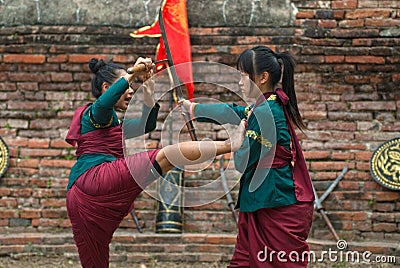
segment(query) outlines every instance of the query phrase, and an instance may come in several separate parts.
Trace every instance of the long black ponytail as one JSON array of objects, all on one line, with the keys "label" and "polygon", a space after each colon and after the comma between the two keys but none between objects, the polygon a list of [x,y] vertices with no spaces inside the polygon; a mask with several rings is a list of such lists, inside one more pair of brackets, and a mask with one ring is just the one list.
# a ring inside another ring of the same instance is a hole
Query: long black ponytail
[{"label": "long black ponytail", "polygon": [[299,112],[294,84],[294,76],[295,62],[293,56],[286,52],[282,53],[277,53],[265,46],[257,46],[253,48],[245,50],[239,57],[237,63],[237,69],[247,73],[253,81],[256,74],[260,74],[264,72],[268,72],[271,78],[272,83],[274,87],[282,80],[282,88],[283,90],[289,98],[288,109],[288,113],[291,120],[302,132],[306,127]]},{"label": "long black ponytail", "polygon": [[293,56],[286,52],[283,53],[277,53],[277,58],[282,60],[283,64],[282,85],[283,90],[289,98],[288,111],[290,118],[295,125],[301,130],[307,129],[302,119],[298,108],[297,99],[295,91],[294,80],[294,76],[295,62]]}]

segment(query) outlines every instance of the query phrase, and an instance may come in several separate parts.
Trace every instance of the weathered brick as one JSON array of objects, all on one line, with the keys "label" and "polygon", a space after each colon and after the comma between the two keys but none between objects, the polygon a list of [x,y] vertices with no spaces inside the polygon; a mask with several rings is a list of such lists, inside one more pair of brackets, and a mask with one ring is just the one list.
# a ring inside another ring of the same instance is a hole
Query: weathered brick
[{"label": "weathered brick", "polygon": [[45,167],[49,167],[66,168],[72,168],[75,162],[74,160],[68,160],[50,159],[42,159],[40,162],[40,166]]},{"label": "weathered brick", "polygon": [[62,152],[61,150],[57,149],[30,149],[22,148],[20,151],[20,156],[23,157],[43,157],[50,156],[48,157],[55,156],[60,156]]},{"label": "weathered brick", "polygon": [[380,102],[376,101],[372,102],[367,101],[363,102],[354,102],[350,103],[350,106],[352,110],[375,110],[373,111],[380,110],[392,110],[392,111],[396,110],[396,106],[394,102]]},{"label": "weathered brick", "polygon": [[10,128],[23,129],[27,129],[28,127],[28,123],[30,123],[26,120],[13,119],[9,119],[8,121],[7,119],[7,124]]},{"label": "weathered brick", "polygon": [[395,215],[393,214],[388,214],[384,213],[374,212],[371,216],[371,220],[376,223],[377,222],[395,222]]},{"label": "weathered brick", "polygon": [[372,152],[356,152],[355,155],[355,160],[358,161],[369,161],[372,155]]},{"label": "weathered brick", "polygon": [[355,28],[351,29],[331,29],[328,35],[331,38],[364,38],[369,37],[371,38],[380,36],[379,35],[379,30],[375,29],[361,29]]},{"label": "weathered brick", "polygon": [[311,10],[309,11],[300,11],[296,13],[296,19],[312,19],[314,17],[315,13],[316,12]]},{"label": "weathered brick", "polygon": [[318,25],[319,27],[328,28],[333,28],[337,27],[337,23],[336,20],[320,20],[318,21]]},{"label": "weathered brick", "polygon": [[349,153],[337,152],[333,152],[332,155],[332,159],[337,160],[349,160],[354,159],[354,153]]},{"label": "weathered brick", "polygon": [[364,231],[364,232],[367,231],[371,231],[372,229],[371,223],[370,222],[366,222],[362,221],[363,222],[356,222],[354,226],[357,230]]},{"label": "weathered brick", "polygon": [[55,130],[21,130],[20,129],[19,134],[21,137],[29,137],[46,138],[60,138],[60,132]]},{"label": "weathered brick", "polygon": [[334,162],[320,161],[318,162],[311,162],[311,169],[314,170],[342,170],[345,165],[351,166],[349,168],[352,166],[342,162]]},{"label": "weathered brick", "polygon": [[71,73],[51,73],[51,80],[54,82],[69,82],[73,81]]},{"label": "weathered brick", "polygon": [[41,209],[22,209],[21,214],[20,212],[20,217],[22,218],[31,219],[36,218],[40,218],[41,216]]},{"label": "weathered brick", "polygon": [[339,27],[344,28],[360,28],[364,26],[365,22],[363,19],[358,19],[360,20],[354,19],[350,20],[343,20],[338,23]]},{"label": "weathered brick", "polygon": [[365,144],[357,143],[352,143],[346,142],[340,141],[342,142],[335,141],[337,142],[333,142],[327,143],[325,144],[325,148],[328,149],[347,150],[366,150],[366,146]]},{"label": "weathered brick", "polygon": [[372,41],[371,39],[357,38],[352,40],[352,44],[355,46],[370,46],[372,45]]},{"label": "weathered brick", "polygon": [[133,64],[136,59],[136,58],[131,55],[114,55],[113,57],[113,61],[117,63],[129,64]]},{"label": "weathered brick", "polygon": [[371,56],[346,56],[345,59],[346,62],[351,63],[360,63],[377,64],[383,64],[385,63],[385,59],[383,57]]},{"label": "weathered brick", "polygon": [[331,10],[317,10],[315,14],[316,18],[323,19],[328,19],[333,18],[334,14],[335,13]]},{"label": "weathered brick", "polygon": [[331,153],[332,152],[326,151],[306,151],[302,154],[304,154],[305,159],[310,160],[322,159],[326,159],[330,157]]},{"label": "weathered brick", "polygon": [[28,142],[28,140],[27,138],[17,137],[10,138],[8,137],[2,137],[4,141],[5,141],[8,146],[27,146]]},{"label": "weathered brick", "polygon": [[359,182],[347,181],[342,181],[344,180],[340,181],[338,187],[339,185],[340,189],[347,190],[358,190],[360,189],[360,185]]},{"label": "weathered brick", "polygon": [[83,63],[87,64],[90,60],[92,58],[96,58],[100,59],[107,60],[107,58],[101,55],[91,54],[93,55],[79,54],[72,54],[68,55],[68,62],[73,63]]},{"label": "weathered brick", "polygon": [[389,9],[357,9],[359,10],[350,11],[346,12],[345,18],[346,17],[347,19],[351,19],[370,18],[387,18],[390,16],[391,10]]},{"label": "weathered brick", "polygon": [[61,220],[55,219],[36,218],[35,218],[33,219],[32,220],[32,226],[35,227],[60,227],[63,223]]},{"label": "weathered brick", "polygon": [[396,101],[396,105],[397,109],[400,109],[400,101]]},{"label": "weathered brick", "polygon": [[44,197],[48,198],[61,197],[65,197],[65,189],[36,189],[36,188],[32,190],[32,196],[36,198],[40,198]]},{"label": "weathered brick", "polygon": [[327,112],[325,111],[305,111],[302,113],[304,117],[305,118],[309,120],[317,120],[326,119],[327,117]]},{"label": "weathered brick", "polygon": [[50,75],[46,74],[39,73],[17,72],[19,73],[10,73],[9,75],[9,79],[10,81],[19,82],[50,82]]},{"label": "weathered brick", "polygon": [[66,142],[67,141],[61,140],[51,140],[50,145],[50,147],[55,148],[69,148],[72,146]]},{"label": "weathered brick", "polygon": [[15,110],[44,110],[48,108],[48,103],[46,102],[32,102],[10,101],[8,104],[8,109]]},{"label": "weathered brick", "polygon": [[3,219],[17,218],[19,217],[18,212],[17,210],[13,209],[0,209],[1,214]]},{"label": "weathered brick", "polygon": [[356,66],[355,65],[345,64],[343,65],[338,65],[334,67],[334,71],[337,72],[343,73],[350,72],[354,72],[356,70]]},{"label": "weathered brick", "polygon": [[340,56],[325,56],[325,62],[328,63],[342,63],[344,62],[344,58],[346,57],[342,56],[338,55]]},{"label": "weathered brick", "polygon": [[28,143],[28,147],[31,148],[49,148],[50,140],[48,139],[38,139],[32,138],[34,139],[29,139]]},{"label": "weathered brick", "polygon": [[398,20],[392,19],[366,19],[365,22],[365,26],[370,27],[395,27],[397,24],[398,26]]},{"label": "weathered brick", "polygon": [[221,245],[222,244],[231,245],[235,243],[236,242],[236,238],[229,235],[224,236],[222,235],[213,235],[211,234],[206,237],[206,241],[211,244],[217,244]]},{"label": "weathered brick", "polygon": [[47,57],[47,62],[54,63],[58,63],[67,62],[68,56],[66,55],[60,54],[62,55],[56,55]]},{"label": "weathered brick", "polygon": [[37,159],[18,159],[17,162],[17,166],[19,167],[23,167],[38,168],[39,160]]},{"label": "weathered brick", "polygon": [[342,220],[361,221],[365,221],[367,218],[367,213],[365,212],[348,212],[336,211],[332,211],[334,212],[330,212],[329,216],[331,220]]},{"label": "weathered brick", "polygon": [[308,138],[311,138],[309,139],[320,141],[320,140],[324,141],[331,140],[331,133],[327,131],[314,131],[308,134]]},{"label": "weathered brick", "polygon": [[0,188],[0,194],[1,198],[3,196],[9,196],[11,192],[12,191],[8,188]]},{"label": "weathered brick", "polygon": [[374,223],[373,226],[373,231],[378,232],[393,232],[397,231],[397,225],[392,223]]},{"label": "weathered brick", "polygon": [[23,100],[24,98],[25,97],[18,92],[0,92],[0,100],[7,100],[11,99],[16,100]]},{"label": "weathered brick", "polygon": [[69,128],[70,122],[70,120],[66,119],[35,119],[30,122],[30,129],[51,129],[53,128],[58,129],[65,128]]},{"label": "weathered brick", "polygon": [[347,200],[349,201],[345,201],[342,203],[342,207],[344,210],[355,211],[363,211],[369,209],[369,207],[367,203],[362,201],[356,200]]},{"label": "weathered brick", "polygon": [[325,122],[311,122],[307,124],[308,129],[313,130],[334,130],[351,131],[355,131],[357,130],[357,126],[356,123],[348,122],[334,121],[336,122],[327,121]]},{"label": "weathered brick", "polygon": [[16,188],[18,189],[14,189],[12,193],[12,196],[19,197],[30,197],[32,192],[32,189],[30,188]]},{"label": "weathered brick", "polygon": [[400,197],[400,194],[397,192],[378,192],[376,195],[376,200],[379,201],[399,201]]},{"label": "weathered brick", "polygon": [[30,63],[41,64],[45,62],[45,56],[43,55],[38,55],[20,54],[8,54],[3,56],[3,61],[6,63]]},{"label": "weathered brick", "polygon": [[357,4],[358,4],[357,0],[346,0],[342,1],[332,1],[332,9],[353,9],[357,8]]},{"label": "weathered brick", "polygon": [[358,7],[361,8],[366,8],[379,7],[379,2],[374,0],[359,0]]},{"label": "weathered brick", "polygon": [[395,206],[393,203],[377,203],[373,205],[373,207],[376,211],[387,212],[393,211]]},{"label": "weathered brick", "polygon": [[65,207],[66,202],[65,199],[53,198],[45,198],[47,199],[42,199],[41,198],[40,203],[44,208],[49,207],[53,208],[56,207]]},{"label": "weathered brick", "polygon": [[38,84],[35,82],[19,82],[17,83],[17,87],[19,90],[28,91],[37,91],[38,89]]},{"label": "weathered brick", "polygon": [[17,207],[17,203],[16,198],[9,198],[5,197],[7,198],[1,198],[0,201],[0,207],[9,208],[15,208]]},{"label": "weathered brick", "polygon": [[45,218],[51,218],[55,219],[62,218],[66,218],[68,217],[67,212],[65,208],[61,209],[43,209],[41,212],[42,217]]}]

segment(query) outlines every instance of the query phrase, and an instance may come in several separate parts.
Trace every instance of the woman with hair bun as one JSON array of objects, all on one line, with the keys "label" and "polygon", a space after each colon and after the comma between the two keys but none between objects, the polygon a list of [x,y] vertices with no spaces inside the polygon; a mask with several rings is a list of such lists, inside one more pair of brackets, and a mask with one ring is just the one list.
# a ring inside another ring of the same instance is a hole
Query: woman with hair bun
[{"label": "woman with hair bun", "polygon": [[[72,229],[75,242],[77,246],[82,267],[99,268],[109,267],[109,247],[113,234],[125,216],[133,209],[134,201],[146,185],[150,184],[162,174],[173,168],[172,160],[175,165],[184,165],[197,164],[213,158],[217,155],[237,150],[244,137],[244,121],[239,126],[236,136],[230,140],[220,141],[184,142],[159,149],[149,150],[124,157],[123,148],[123,135],[127,138],[139,136],[149,132],[155,129],[159,107],[154,101],[154,82],[151,77],[153,73],[153,64],[150,58],[139,58],[133,67],[143,64],[145,71],[128,74],[122,66],[96,59],[90,59],[89,68],[94,74],[92,81],[92,92],[97,101],[77,108],[73,117],[66,141],[77,148],[76,154],[78,158],[70,173],[66,199],[67,211],[72,224]],[[142,76],[144,81],[144,97],[141,117],[127,120],[120,122],[115,110],[125,111],[134,92],[130,85],[136,76]],[[121,130],[124,123],[124,132]]]},{"label": "woman with hair bun", "polygon": [[[257,46],[241,53],[237,62],[237,68],[241,75],[239,86],[246,97],[256,99],[256,103],[249,106],[242,106],[234,104],[198,104],[185,100],[181,103],[197,121],[206,122],[239,124],[240,120],[244,118],[248,120],[244,141],[241,147],[235,154],[235,167],[244,174],[241,178],[237,207],[240,211],[239,216],[237,241],[234,254],[228,267],[288,267],[306,267],[309,247],[306,241],[311,227],[313,215],[313,203],[314,197],[311,182],[302,152],[293,124],[301,130],[305,128],[298,109],[294,83],[294,59],[289,53],[276,53],[266,46]],[[280,82],[282,87],[278,86]]]}]

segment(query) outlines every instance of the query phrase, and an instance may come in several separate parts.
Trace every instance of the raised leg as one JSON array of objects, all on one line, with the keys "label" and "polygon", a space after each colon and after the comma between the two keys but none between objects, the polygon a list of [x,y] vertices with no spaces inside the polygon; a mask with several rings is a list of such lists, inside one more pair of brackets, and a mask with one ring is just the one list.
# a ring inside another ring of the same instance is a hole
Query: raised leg
[{"label": "raised leg", "polygon": [[234,134],[230,139],[223,141],[193,141],[178,143],[180,144],[169,145],[160,150],[156,156],[156,160],[164,173],[176,166],[191,165],[201,163],[213,158],[218,155],[224,154],[230,152],[234,152],[238,150],[243,142],[245,126],[246,121],[242,120]]}]

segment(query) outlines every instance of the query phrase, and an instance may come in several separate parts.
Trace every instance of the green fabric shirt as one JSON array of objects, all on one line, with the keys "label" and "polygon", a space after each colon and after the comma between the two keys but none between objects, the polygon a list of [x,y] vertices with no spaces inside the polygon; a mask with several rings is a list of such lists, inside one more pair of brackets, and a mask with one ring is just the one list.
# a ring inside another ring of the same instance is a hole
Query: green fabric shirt
[{"label": "green fabric shirt", "polygon": [[[269,99],[256,107],[248,119],[248,128],[245,139],[240,149],[234,154],[235,166],[242,174],[240,181],[239,196],[236,207],[243,212],[253,212],[259,209],[276,207],[289,205],[297,202],[295,195],[292,173],[292,165],[287,165],[282,168],[278,168],[264,169],[260,168],[254,169],[253,165],[257,163],[260,158],[265,156],[270,153],[270,149],[277,143],[290,149],[291,139],[286,122],[282,105],[276,101],[276,95],[272,95]],[[194,109],[194,115],[199,122],[211,122],[219,124],[224,124],[228,123],[238,125],[241,119],[247,117],[249,111],[253,106],[248,107],[235,104],[197,104]],[[260,180],[260,185],[255,190],[250,187],[252,180]]]},{"label": "green fabric shirt", "polygon": [[[91,105],[83,114],[81,122],[81,135],[99,129],[99,127],[112,127],[117,126],[122,123],[124,124],[124,132],[125,138],[131,138],[139,136],[154,130],[156,126],[157,117],[160,106],[157,104],[152,108],[143,105],[141,118],[137,118],[120,121],[114,109],[114,105],[130,86],[124,78],[120,78]],[[71,170],[69,177],[69,182],[67,187],[67,191],[71,188],[79,176],[92,167],[105,162],[110,162],[116,160],[114,156],[106,154],[82,154],[77,160]]]}]

